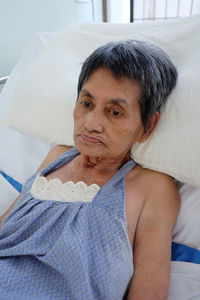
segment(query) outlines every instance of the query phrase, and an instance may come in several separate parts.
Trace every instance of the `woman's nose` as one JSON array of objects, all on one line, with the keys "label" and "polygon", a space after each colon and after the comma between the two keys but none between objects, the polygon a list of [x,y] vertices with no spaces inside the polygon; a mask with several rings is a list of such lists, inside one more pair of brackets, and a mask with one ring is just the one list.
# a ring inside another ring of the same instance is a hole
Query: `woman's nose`
[{"label": "woman's nose", "polygon": [[104,128],[103,121],[103,117],[97,112],[91,111],[93,112],[90,112],[87,116],[85,124],[86,129],[91,132],[94,131],[101,133],[103,132]]}]

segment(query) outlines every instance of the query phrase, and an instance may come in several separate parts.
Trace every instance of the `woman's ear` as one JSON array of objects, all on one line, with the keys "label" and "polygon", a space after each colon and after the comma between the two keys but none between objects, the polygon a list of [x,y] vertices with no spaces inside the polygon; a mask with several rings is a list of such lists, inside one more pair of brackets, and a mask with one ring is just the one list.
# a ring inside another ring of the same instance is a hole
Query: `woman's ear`
[{"label": "woman's ear", "polygon": [[160,114],[159,112],[155,112],[149,120],[148,125],[147,131],[143,133],[143,134],[138,140],[139,143],[142,143],[146,141],[153,131],[160,118]]}]

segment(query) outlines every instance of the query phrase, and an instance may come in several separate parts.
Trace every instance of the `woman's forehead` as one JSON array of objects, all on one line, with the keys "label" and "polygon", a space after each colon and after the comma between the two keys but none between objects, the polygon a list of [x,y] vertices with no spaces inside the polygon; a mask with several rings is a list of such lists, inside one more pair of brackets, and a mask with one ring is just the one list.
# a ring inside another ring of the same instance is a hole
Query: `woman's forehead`
[{"label": "woman's forehead", "polygon": [[95,70],[84,84],[81,90],[81,93],[95,99],[95,96],[98,96],[100,94],[106,96],[106,94],[109,99],[118,99],[115,101],[127,103],[126,98],[127,100],[135,98],[139,100],[141,98],[142,94],[142,90],[140,84],[136,81],[125,77],[119,78],[114,77],[111,72],[102,68],[98,68],[100,69]]},{"label": "woman's forehead", "polygon": [[[107,101],[108,104],[114,104],[118,105],[116,104],[123,105],[129,107],[129,104],[127,100],[123,98],[118,97],[116,98],[108,98]],[[81,91],[81,95],[82,94],[91,98],[95,100],[96,100],[96,99],[95,95],[91,94],[87,89],[83,88]]]}]

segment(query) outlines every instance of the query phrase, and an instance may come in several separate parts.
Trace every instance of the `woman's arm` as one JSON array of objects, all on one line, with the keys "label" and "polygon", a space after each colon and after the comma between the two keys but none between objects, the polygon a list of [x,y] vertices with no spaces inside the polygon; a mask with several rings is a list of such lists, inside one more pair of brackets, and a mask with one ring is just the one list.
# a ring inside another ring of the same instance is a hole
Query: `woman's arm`
[{"label": "woman's arm", "polygon": [[[58,145],[54,147],[49,151],[49,152],[44,160],[41,164],[38,169],[38,171],[46,167],[47,166],[58,157],[65,152],[71,148],[70,146]],[[17,198],[12,204],[6,212],[1,216],[0,217],[0,229],[3,222],[6,217],[11,211],[12,209],[15,205],[21,196],[21,193]]]},{"label": "woman's arm", "polygon": [[134,275],[129,289],[128,300],[163,300],[167,299],[169,285],[170,273],[171,249],[172,236],[173,230],[179,209],[180,203],[179,195],[172,179],[163,174],[158,173],[153,175],[154,179],[149,186],[149,196],[146,200],[139,219],[136,231],[133,254],[134,260]]}]

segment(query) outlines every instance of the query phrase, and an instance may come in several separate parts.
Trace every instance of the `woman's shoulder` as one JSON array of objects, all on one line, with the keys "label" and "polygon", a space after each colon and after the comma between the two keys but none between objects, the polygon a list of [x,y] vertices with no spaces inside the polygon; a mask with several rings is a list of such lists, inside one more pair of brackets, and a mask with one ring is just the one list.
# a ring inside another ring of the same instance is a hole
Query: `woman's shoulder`
[{"label": "woman's shoulder", "polygon": [[61,155],[67,151],[71,148],[71,146],[61,145],[56,145],[56,146],[52,148],[49,152],[46,157],[41,164],[38,169],[38,171],[46,167],[51,163],[57,158]]},{"label": "woman's shoulder", "polygon": [[147,169],[140,167],[142,166],[137,165],[132,171],[128,173],[126,180],[126,187],[127,201],[129,204],[129,210],[134,212],[135,206],[137,203],[139,210],[140,220],[144,220],[148,216],[149,220],[156,216],[157,222],[161,219],[166,218],[169,223],[174,225],[180,206],[180,197],[173,178],[166,174],[160,172]]},{"label": "woman's shoulder", "polygon": [[144,168],[140,165],[136,165],[127,175],[127,181],[131,183],[133,181],[137,181],[147,185],[150,184],[155,183],[155,186],[161,184],[170,184],[174,185],[174,179],[170,176],[167,174],[157,171],[152,170],[145,168]]},{"label": "woman's shoulder", "polygon": [[136,167],[130,171],[127,175],[126,181],[127,183],[127,187],[130,191],[134,189],[139,194],[145,198],[143,199],[152,198],[150,197],[156,198],[164,194],[169,196],[168,197],[172,196],[178,197],[178,191],[175,184],[174,179],[170,176],[164,173],[148,169],[143,167],[139,165],[136,165]]}]

